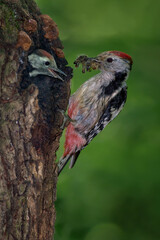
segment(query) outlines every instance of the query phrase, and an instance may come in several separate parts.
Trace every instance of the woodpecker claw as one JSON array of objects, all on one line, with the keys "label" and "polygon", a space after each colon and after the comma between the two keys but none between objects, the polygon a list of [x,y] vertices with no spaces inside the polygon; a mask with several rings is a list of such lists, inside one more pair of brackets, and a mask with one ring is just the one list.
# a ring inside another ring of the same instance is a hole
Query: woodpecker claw
[{"label": "woodpecker claw", "polygon": [[75,121],[71,119],[68,115],[69,114],[66,114],[64,110],[60,109],[57,110],[63,115],[64,119],[62,125],[61,124],[60,129],[62,129],[62,130],[69,125],[70,122],[74,123]]}]

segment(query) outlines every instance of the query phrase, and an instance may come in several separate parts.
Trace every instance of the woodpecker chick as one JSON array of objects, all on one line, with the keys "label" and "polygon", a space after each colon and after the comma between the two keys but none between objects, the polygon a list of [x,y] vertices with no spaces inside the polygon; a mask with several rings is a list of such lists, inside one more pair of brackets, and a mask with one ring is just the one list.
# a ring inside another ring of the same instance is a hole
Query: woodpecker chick
[{"label": "woodpecker chick", "polygon": [[58,165],[58,175],[60,173],[67,162],[71,157],[70,168],[73,167],[79,155],[81,150],[90,143],[90,142],[97,134],[103,130],[106,125],[110,122],[119,114],[123,107],[126,101],[127,95],[127,90],[126,81],[129,75],[131,68],[132,64],[132,60],[130,56],[122,52],[116,51],[108,51],[102,53],[94,58],[89,58],[86,56],[81,56],[74,62],[77,67],[82,62],[82,72],[87,71],[91,69],[99,69],[100,73],[96,75],[84,83],[70,98],[68,111],[68,115],[73,120],[69,124],[66,131],[65,150],[63,155]]},{"label": "woodpecker chick", "polygon": [[63,81],[63,80],[57,73],[57,72],[66,76],[66,74],[58,68],[55,60],[53,56],[49,53],[44,50],[40,49],[39,49],[37,50],[36,50],[31,54],[28,56],[28,60],[33,69],[30,73],[29,72],[30,77],[35,77],[38,75],[45,75],[59,79]]}]

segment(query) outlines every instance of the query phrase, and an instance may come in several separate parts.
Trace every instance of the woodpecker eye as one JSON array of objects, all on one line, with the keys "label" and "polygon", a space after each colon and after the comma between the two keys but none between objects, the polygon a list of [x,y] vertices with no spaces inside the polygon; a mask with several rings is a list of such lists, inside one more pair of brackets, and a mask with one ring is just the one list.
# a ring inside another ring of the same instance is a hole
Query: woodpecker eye
[{"label": "woodpecker eye", "polygon": [[46,66],[50,65],[50,63],[51,62],[47,61],[45,63]]},{"label": "woodpecker eye", "polygon": [[112,58],[108,58],[107,61],[108,62],[112,62],[114,60]]}]

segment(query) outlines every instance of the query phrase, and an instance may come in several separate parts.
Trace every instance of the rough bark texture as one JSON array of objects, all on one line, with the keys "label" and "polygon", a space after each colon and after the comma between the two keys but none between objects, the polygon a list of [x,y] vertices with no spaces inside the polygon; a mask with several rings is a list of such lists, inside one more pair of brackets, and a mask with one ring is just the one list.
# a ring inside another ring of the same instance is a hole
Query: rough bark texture
[{"label": "rough bark texture", "polygon": [[[70,67],[66,67],[67,62],[64,57],[61,43],[58,37],[59,32],[56,23],[49,16],[41,14],[35,3],[31,0],[0,0],[0,240],[43,239],[48,240],[52,239],[55,219],[55,212],[54,203],[56,199],[56,187],[57,177],[55,160],[56,158],[56,152],[59,146],[59,139],[62,133],[60,127],[63,121],[63,116],[57,109],[66,110],[70,92],[69,79],[70,81],[72,71]],[[29,68],[27,60],[28,55],[38,48],[45,50],[53,55],[59,68],[67,74],[64,82],[45,76],[40,76],[30,79],[28,75]]]}]

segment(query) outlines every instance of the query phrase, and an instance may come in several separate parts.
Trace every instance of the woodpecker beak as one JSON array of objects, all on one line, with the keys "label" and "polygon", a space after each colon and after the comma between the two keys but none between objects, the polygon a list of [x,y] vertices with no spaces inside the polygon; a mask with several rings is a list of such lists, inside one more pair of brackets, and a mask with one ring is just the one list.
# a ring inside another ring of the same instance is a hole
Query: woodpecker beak
[{"label": "woodpecker beak", "polygon": [[53,68],[48,68],[48,70],[51,76],[55,78],[60,79],[62,81],[64,81],[63,78],[60,77],[56,72],[57,72],[64,75],[65,76],[67,76],[64,72],[58,69],[59,68],[51,67]]}]

